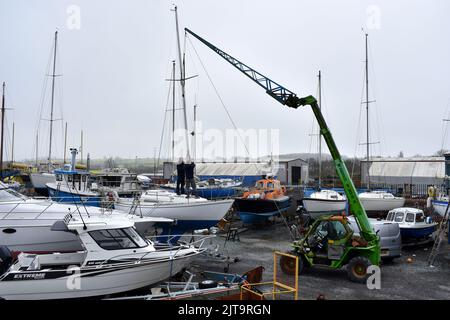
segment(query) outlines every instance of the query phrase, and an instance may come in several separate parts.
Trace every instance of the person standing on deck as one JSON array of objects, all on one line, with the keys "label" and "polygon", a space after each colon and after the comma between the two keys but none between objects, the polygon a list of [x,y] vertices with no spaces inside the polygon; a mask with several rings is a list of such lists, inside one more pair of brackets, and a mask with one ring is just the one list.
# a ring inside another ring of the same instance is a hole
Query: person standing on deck
[{"label": "person standing on deck", "polygon": [[195,169],[195,164],[193,160],[188,164],[186,164],[186,180],[187,196],[188,198],[191,194],[191,187],[192,189],[192,194],[196,197],[197,197],[196,186],[194,171]]},{"label": "person standing on deck", "polygon": [[185,168],[186,166],[183,160],[183,158],[179,158],[179,160],[177,166],[177,178],[176,191],[177,195],[184,194],[185,194],[185,182],[186,172]]}]

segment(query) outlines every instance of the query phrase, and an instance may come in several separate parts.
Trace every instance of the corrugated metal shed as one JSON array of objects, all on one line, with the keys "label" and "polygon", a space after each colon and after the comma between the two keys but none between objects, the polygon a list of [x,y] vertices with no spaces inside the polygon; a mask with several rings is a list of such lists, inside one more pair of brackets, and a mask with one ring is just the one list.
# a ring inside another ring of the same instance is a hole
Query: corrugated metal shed
[{"label": "corrugated metal shed", "polygon": [[272,169],[269,163],[259,163],[253,162],[255,163],[196,163],[196,174],[200,176],[253,176],[272,173]]},{"label": "corrugated metal shed", "polygon": [[[369,168],[370,182],[373,183],[398,184],[441,184],[445,176],[445,162],[443,157],[428,157],[426,158],[393,158],[375,159],[369,162],[370,167]],[[362,180],[364,184],[367,180],[367,161],[362,161],[361,168]]]}]

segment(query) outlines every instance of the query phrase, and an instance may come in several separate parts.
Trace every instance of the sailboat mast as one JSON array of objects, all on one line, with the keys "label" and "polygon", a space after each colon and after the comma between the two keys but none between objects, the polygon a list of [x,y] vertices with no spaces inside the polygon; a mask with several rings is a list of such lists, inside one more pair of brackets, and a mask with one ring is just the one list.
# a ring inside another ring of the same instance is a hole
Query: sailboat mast
[{"label": "sailboat mast", "polygon": [[188,128],[187,117],[186,103],[185,96],[185,84],[184,63],[184,59],[182,59],[180,39],[179,30],[178,16],[177,11],[177,6],[174,7],[176,27],[177,41],[178,54],[180,70],[180,81],[182,97],[182,101],[184,116],[185,135],[186,143],[186,155],[188,159],[190,157],[189,146]]},{"label": "sailboat mast", "polygon": [[57,36],[58,32],[56,31],[55,30],[54,43],[53,67],[52,78],[52,86],[51,103],[50,124],[49,150],[48,161],[49,170],[51,169],[52,147],[53,121],[54,123],[53,115],[54,117],[54,97],[55,81],[56,73],[55,75],[56,67],[56,61],[57,41]]},{"label": "sailboat mast", "polygon": [[[319,162],[318,166],[319,166],[318,174],[319,176],[318,181],[318,185],[319,189],[321,188],[321,184],[322,166],[322,157],[321,142],[322,138],[321,133],[319,128],[318,140],[319,158]],[[318,80],[319,89],[318,96],[318,104],[320,110],[321,108],[321,103],[322,99],[321,92],[321,72],[319,69]]]},{"label": "sailboat mast", "polygon": [[38,166],[38,147],[39,141],[38,137],[39,139],[38,133],[36,133],[36,154],[35,157],[36,155],[35,163],[37,169]]},{"label": "sailboat mast", "polygon": [[80,163],[83,164],[83,147],[84,149],[83,142],[83,130],[81,130],[81,136],[80,155],[81,158]]},{"label": "sailboat mast", "polygon": [[15,136],[15,124],[13,121],[12,130],[12,143],[11,150],[12,148],[11,153],[11,162],[13,165],[14,161],[14,152]]},{"label": "sailboat mast", "polygon": [[174,163],[175,157],[175,111],[175,60],[173,61],[172,76],[172,85],[173,83],[172,90],[172,163]]},{"label": "sailboat mast", "polygon": [[64,144],[64,151],[63,164],[67,163],[66,162],[66,156],[67,140],[67,121],[65,124]]},{"label": "sailboat mast", "polygon": [[[6,86],[5,82],[3,82],[2,91],[2,100],[1,119],[1,131],[0,154],[0,173],[4,172],[3,171],[3,156],[4,136],[4,127],[5,107],[5,90]],[[2,179],[2,174],[1,177]]]},{"label": "sailboat mast", "polygon": [[197,104],[194,104],[194,121],[192,134],[193,136],[193,158],[195,162],[196,160],[196,130],[197,112]]},{"label": "sailboat mast", "polygon": [[367,176],[367,187],[369,190],[370,186],[369,165],[370,155],[370,150],[369,129],[369,76],[368,71],[369,73],[368,62],[368,35],[366,32],[365,37],[365,52],[366,56],[365,65],[366,97],[366,124],[367,122],[366,131],[366,144]]}]

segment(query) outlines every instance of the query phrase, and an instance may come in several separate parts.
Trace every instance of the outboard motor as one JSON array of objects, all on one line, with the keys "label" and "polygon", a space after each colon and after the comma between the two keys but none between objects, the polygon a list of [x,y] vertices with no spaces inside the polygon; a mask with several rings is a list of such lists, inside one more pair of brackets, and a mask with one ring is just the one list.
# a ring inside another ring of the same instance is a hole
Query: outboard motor
[{"label": "outboard motor", "polygon": [[5,246],[0,246],[0,276],[4,274],[9,269],[12,264],[12,255],[10,250]]}]

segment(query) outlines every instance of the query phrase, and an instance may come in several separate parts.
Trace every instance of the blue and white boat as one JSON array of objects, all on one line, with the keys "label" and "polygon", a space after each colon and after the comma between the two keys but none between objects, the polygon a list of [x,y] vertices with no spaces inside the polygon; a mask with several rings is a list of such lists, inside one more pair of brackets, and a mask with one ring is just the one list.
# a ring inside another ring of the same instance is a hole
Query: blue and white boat
[{"label": "blue and white boat", "polygon": [[271,217],[279,215],[288,210],[291,204],[290,197],[286,195],[286,191],[285,187],[281,186],[280,181],[270,178],[258,180],[254,188],[244,193],[242,197],[236,197],[234,205],[235,209],[243,223],[248,224],[256,223],[266,221]]},{"label": "blue and white boat", "polygon": [[75,167],[75,162],[77,151],[76,149],[71,149],[72,160],[70,165],[65,165],[63,169],[58,169],[54,170],[56,181],[46,184],[49,195],[52,200],[63,203],[83,204],[86,205],[100,207],[101,205],[101,197],[99,193],[91,191],[90,173],[87,171],[77,170]]},{"label": "blue and white boat", "polygon": [[389,211],[386,220],[395,222],[399,224],[400,229],[403,240],[408,239],[418,240],[422,239],[426,239],[430,237],[436,229],[437,223],[433,222],[427,220],[422,210],[415,208],[399,208]]}]

